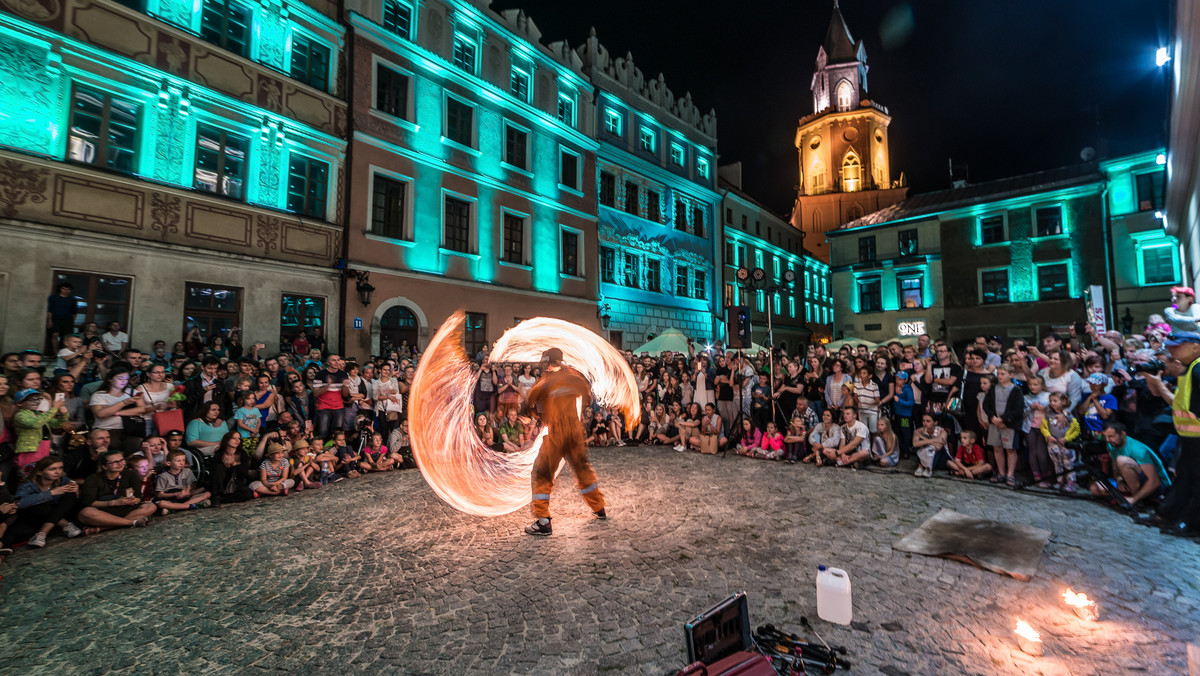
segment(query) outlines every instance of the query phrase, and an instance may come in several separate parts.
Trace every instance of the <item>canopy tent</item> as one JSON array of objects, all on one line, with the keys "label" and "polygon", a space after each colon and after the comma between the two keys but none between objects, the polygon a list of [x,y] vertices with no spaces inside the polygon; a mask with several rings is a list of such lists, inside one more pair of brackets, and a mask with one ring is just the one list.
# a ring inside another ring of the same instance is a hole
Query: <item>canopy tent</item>
[{"label": "canopy tent", "polygon": [[[688,337],[676,328],[667,328],[662,333],[643,345],[632,350],[635,355],[640,355],[644,353],[648,353],[653,356],[658,356],[666,351],[688,353]],[[699,349],[704,347],[700,344]]]},{"label": "canopy tent", "polygon": [[852,348],[857,348],[858,345],[865,345],[869,351],[873,351],[877,346],[877,344],[867,340],[853,337],[846,337],[826,344],[827,351],[831,352],[835,352],[841,349],[841,347],[848,345]]}]

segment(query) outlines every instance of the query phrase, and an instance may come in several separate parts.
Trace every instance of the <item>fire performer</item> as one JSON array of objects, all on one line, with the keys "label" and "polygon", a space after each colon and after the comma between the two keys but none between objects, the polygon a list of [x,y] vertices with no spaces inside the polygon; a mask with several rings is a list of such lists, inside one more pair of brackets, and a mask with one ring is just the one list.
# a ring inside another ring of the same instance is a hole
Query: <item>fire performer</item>
[{"label": "fire performer", "polygon": [[572,468],[580,494],[598,519],[606,519],[605,502],[598,483],[598,478],[588,459],[580,412],[591,400],[591,387],[589,381],[576,370],[563,364],[563,352],[558,348],[549,348],[542,354],[543,376],[530,390],[525,406],[527,411],[536,407],[541,411],[541,420],[549,428],[532,469],[532,511],[536,520],[524,530],[527,534],[538,536],[549,536],[552,532],[549,504],[555,474],[561,459],[565,458]]}]

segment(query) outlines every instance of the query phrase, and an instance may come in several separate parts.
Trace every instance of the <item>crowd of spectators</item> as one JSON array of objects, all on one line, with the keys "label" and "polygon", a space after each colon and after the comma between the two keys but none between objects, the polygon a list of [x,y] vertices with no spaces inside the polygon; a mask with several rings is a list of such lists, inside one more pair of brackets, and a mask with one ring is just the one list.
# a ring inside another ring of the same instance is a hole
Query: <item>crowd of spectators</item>
[{"label": "crowd of spectators", "polygon": [[[640,444],[713,454],[724,451],[758,459],[846,468],[895,468],[907,459],[919,478],[942,472],[967,479],[1077,493],[1081,455],[1088,461],[1087,491],[1101,500],[1119,494],[1130,506],[1160,506],[1155,519],[1169,532],[1195,536],[1200,517],[1196,486],[1200,475],[1177,431],[1170,404],[1178,390],[1191,397],[1189,371],[1200,364],[1200,312],[1191,289],[1174,289],[1173,304],[1140,335],[1101,332],[1079,323],[1066,335],[1049,331],[1035,344],[979,335],[958,354],[946,343],[922,335],[915,345],[844,346],[835,353],[817,344],[795,355],[782,348],[751,355],[717,346],[651,355],[626,352],[641,398],[641,422],[629,430],[620,411],[590,405],[580,418],[591,446]],[[329,352],[319,331],[292,340],[285,352],[268,352],[262,342],[243,347],[237,330],[205,343],[195,331],[169,348],[161,339],[143,352],[115,322],[102,333],[91,323],[78,332],[50,316],[47,323],[59,350],[49,356],[32,349],[0,356],[0,558],[21,542],[38,549],[56,531],[71,538],[112,528],[145,527],[156,516],[316,489],[367,473],[415,467],[405,413],[418,355],[405,345],[359,364]],[[472,397],[475,428],[481,442],[500,453],[530,448],[540,430],[536,411],[525,411],[525,397],[541,375],[537,364],[493,364],[484,349],[476,357],[478,375]]]}]

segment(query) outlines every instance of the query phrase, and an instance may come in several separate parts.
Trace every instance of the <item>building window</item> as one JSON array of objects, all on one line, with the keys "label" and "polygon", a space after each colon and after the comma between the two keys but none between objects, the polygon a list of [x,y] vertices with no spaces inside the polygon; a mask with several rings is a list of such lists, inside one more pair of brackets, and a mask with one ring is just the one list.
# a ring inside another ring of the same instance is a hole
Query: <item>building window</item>
[{"label": "building window", "polygon": [[615,273],[616,253],[614,249],[610,247],[600,247],[600,263],[601,281],[605,283],[615,283]]},{"label": "building window", "polygon": [[288,294],[283,294],[281,302],[280,325],[280,345],[289,344],[298,334],[303,329],[310,337],[315,329],[324,329],[325,298]]},{"label": "building window", "polygon": [[858,241],[859,249],[859,262],[862,263],[874,262],[876,259],[876,239],[874,235],[868,236],[860,237]]},{"label": "building window", "polygon": [[639,288],[639,259],[634,253],[628,252],[624,252],[624,286],[631,288]]},{"label": "building window", "polygon": [[249,40],[252,17],[252,10],[238,2],[227,0],[204,0],[201,18],[201,36],[204,40],[244,57],[249,56]]},{"label": "building window", "polygon": [[1037,266],[1038,299],[1042,300],[1057,299],[1066,299],[1070,297],[1068,262],[1062,262]]},{"label": "building window", "polygon": [[510,79],[510,92],[514,97],[523,102],[529,102],[530,98],[530,88],[532,65],[529,61],[517,57],[513,57]]},{"label": "building window", "polygon": [[1005,224],[1005,217],[1002,215],[987,216],[979,219],[980,238],[980,244],[993,244],[1008,241]]},{"label": "building window", "polygon": [[640,211],[639,204],[639,186],[633,182],[627,181],[625,184],[625,212],[635,215],[638,215]]},{"label": "building window", "polygon": [[981,304],[1009,303],[1009,273],[1007,268],[1003,269],[980,271]]},{"label": "building window", "polygon": [[287,207],[289,211],[313,218],[325,219],[328,190],[328,179],[329,167],[328,163],[298,155],[292,155],[290,160],[287,202]]},{"label": "building window", "polygon": [[453,50],[453,62],[454,66],[471,75],[475,75],[477,71],[477,59],[479,43],[479,33],[472,27],[460,26],[455,28]]},{"label": "building window", "polygon": [[473,118],[474,108],[467,103],[453,97],[446,97],[446,108],[445,137],[451,141],[467,147],[473,147]]},{"label": "building window", "polygon": [[788,301],[789,317],[796,317],[796,308],[795,299],[793,296],[789,296]]},{"label": "building window", "polygon": [[745,214],[741,214],[741,230],[748,230],[748,216]]},{"label": "building window", "polygon": [[1149,211],[1162,209],[1166,171],[1158,170],[1152,172],[1136,175],[1136,187],[1138,206],[1138,211]]},{"label": "building window", "polygon": [[483,313],[467,312],[464,327],[463,345],[468,357],[472,359],[481,354],[484,348],[488,343],[486,335],[487,315]]},{"label": "building window", "polygon": [[577,231],[561,228],[560,233],[561,252],[560,259],[560,272],[565,275],[573,277],[581,277],[580,258],[580,235]]},{"label": "building window", "polygon": [[726,283],[724,286],[724,305],[728,307],[737,305],[740,300],[737,293],[737,289],[735,285],[731,283]]},{"label": "building window", "polygon": [[733,220],[733,216],[732,209],[727,207],[725,210],[725,217],[724,222],[727,224],[732,224]]},{"label": "building window", "polygon": [[503,241],[502,260],[508,263],[520,265],[526,264],[524,251],[526,218],[507,212],[503,213]]},{"label": "building window", "polygon": [[709,179],[710,164],[708,159],[704,158],[697,158],[697,171],[700,176],[705,179]]},{"label": "building window", "polygon": [[671,143],[670,154],[672,164],[680,168],[684,167],[685,157],[685,150],[680,144]]},{"label": "building window", "polygon": [[383,65],[377,65],[376,72],[376,109],[382,112],[397,118],[408,119],[408,103],[409,77]]},{"label": "building window", "polygon": [[138,105],[93,89],[77,86],[73,93],[68,151],[68,159],[131,174],[136,169]]},{"label": "building window", "polygon": [[652,129],[645,127],[641,127],[639,131],[639,146],[642,151],[650,153],[655,153],[655,133]]},{"label": "building window", "polygon": [[872,278],[862,279],[858,280],[859,312],[876,312],[882,310],[881,295],[881,280],[878,276]]},{"label": "building window", "polygon": [[401,0],[385,0],[383,10],[383,24],[385,28],[403,38],[411,40],[412,8],[409,3]]},{"label": "building window", "polygon": [[406,239],[406,183],[376,173],[373,182],[371,234],[396,239]]},{"label": "building window", "polygon": [[600,171],[600,181],[598,198],[601,205],[616,208],[615,183],[615,176],[608,172]]},{"label": "building window", "polygon": [[676,296],[682,298],[688,297],[689,291],[689,284],[688,267],[681,265],[676,265]]},{"label": "building window", "polygon": [[607,133],[616,136],[621,136],[622,118],[619,112],[611,108],[605,109],[605,119],[604,128]]},{"label": "building window", "polygon": [[765,312],[765,294],[763,290],[755,290],[755,309],[760,312]]},{"label": "building window", "polygon": [[846,80],[842,80],[837,86],[835,94],[837,111],[847,111],[851,109],[853,93],[852,86]]},{"label": "building window", "polygon": [[647,191],[647,218],[657,223],[661,223],[662,219],[660,202],[661,198],[659,193],[655,191]]},{"label": "building window", "polygon": [[572,190],[579,191],[581,180],[579,171],[580,167],[579,155],[562,147],[560,150],[560,184]]},{"label": "building window", "polygon": [[707,298],[707,285],[706,272],[702,270],[694,270],[692,277],[692,293],[690,297],[703,300]]},{"label": "building window", "polygon": [[805,322],[812,322],[812,306],[806,303],[805,306]]},{"label": "building window", "polygon": [[505,124],[505,137],[504,162],[510,165],[528,171],[528,133],[524,130],[509,124]]},{"label": "building window", "polygon": [[741,267],[748,267],[749,259],[748,249],[747,245],[738,245],[737,248],[738,255],[737,256],[737,264]]},{"label": "building window", "polygon": [[1173,283],[1178,280],[1176,265],[1178,259],[1177,248],[1173,243],[1141,248],[1140,253],[1143,271],[1143,285],[1151,285]]},{"label": "building window", "polygon": [[782,314],[781,296],[777,291],[773,295],[773,310],[774,314],[778,316]]},{"label": "building window", "polygon": [[[808,194],[819,194],[827,191],[827,176],[824,163],[815,160],[809,171],[808,180]],[[820,227],[819,218],[815,215],[819,212],[814,211],[814,216],[813,223],[815,231],[819,231]]]},{"label": "building window", "polygon": [[780,258],[776,256],[772,256],[772,264],[773,278],[777,283],[781,277],[781,262]]},{"label": "building window", "polygon": [[655,292],[661,292],[661,262],[658,258],[647,257],[645,268],[646,272],[644,290]]},{"label": "building window", "polygon": [[197,128],[196,160],[194,174],[194,187],[198,190],[239,200],[243,199],[243,185],[245,172],[246,150],[247,143],[245,139],[216,128],[201,124]]},{"label": "building window", "polygon": [[693,234],[699,237],[705,237],[706,231],[704,211],[700,206],[695,206],[693,209]]},{"label": "building window", "polygon": [[1062,217],[1062,210],[1060,206],[1047,207],[1035,209],[1036,237],[1047,237],[1063,234]]},{"label": "building window", "polygon": [[901,257],[915,256],[918,251],[918,231],[914,229],[900,231],[898,235],[899,255]]},{"label": "building window", "polygon": [[131,296],[132,278],[72,271],[54,270],[54,286],[50,293],[57,293],[58,286],[64,283],[71,283],[77,303],[77,313],[74,319],[74,328],[80,331],[87,322],[94,322],[102,327],[113,321],[117,321],[124,327],[128,328],[129,305]]},{"label": "building window", "polygon": [[453,251],[465,253],[470,253],[470,228],[471,206],[470,202],[445,195],[444,214],[444,248]]},{"label": "building window", "polygon": [[573,94],[560,92],[558,98],[557,119],[570,127],[575,127],[575,98]]},{"label": "building window", "polygon": [[240,318],[242,294],[241,288],[192,283],[188,282],[185,289],[185,312],[183,333],[186,335],[192,328],[199,328],[203,339],[207,340],[217,336],[228,338],[229,331],[233,328],[241,325]]},{"label": "building window", "polygon": [[293,32],[292,44],[291,77],[323,92],[328,91],[330,67],[330,49],[326,46],[297,33]]},{"label": "building window", "polygon": [[688,227],[687,220],[687,206],[685,202],[677,199],[675,203],[675,229],[686,232]]},{"label": "building window", "polygon": [[842,183],[843,191],[848,192],[858,191],[862,189],[861,180],[861,164],[859,159],[855,153],[849,152],[844,159],[842,169]]},{"label": "building window", "polygon": [[908,277],[899,279],[899,285],[900,307],[906,309],[913,309],[923,307],[923,298],[922,279],[919,277]]}]

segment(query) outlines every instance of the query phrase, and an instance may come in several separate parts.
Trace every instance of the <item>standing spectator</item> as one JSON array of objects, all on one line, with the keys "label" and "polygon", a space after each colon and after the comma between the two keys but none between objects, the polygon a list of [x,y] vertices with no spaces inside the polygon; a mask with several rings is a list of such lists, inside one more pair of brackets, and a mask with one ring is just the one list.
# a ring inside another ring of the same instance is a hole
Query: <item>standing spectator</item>
[{"label": "standing spectator", "polygon": [[1053,474],[1053,465],[1049,455],[1045,436],[1041,433],[1041,425],[1045,415],[1049,408],[1049,393],[1044,391],[1044,381],[1041,376],[1032,375],[1026,384],[1030,392],[1024,396],[1024,410],[1021,430],[1026,441],[1030,469],[1037,486],[1043,488],[1050,487],[1042,479]]},{"label": "standing spectator", "polygon": [[317,438],[326,439],[336,430],[342,429],[342,422],[345,405],[343,397],[347,375],[343,369],[344,363],[339,355],[331,354],[326,363],[326,368],[317,372],[312,382],[312,390],[316,403],[316,421],[315,425]]},{"label": "standing spectator", "polygon": [[[928,388],[928,395],[926,401],[926,411],[938,416],[944,411],[949,400],[955,396],[961,388],[963,371],[962,367],[953,362],[953,356],[948,346],[939,340],[934,349],[934,361],[930,363],[925,372],[925,382]],[[973,416],[975,402],[971,401],[963,409]]]},{"label": "standing spectator", "polygon": [[976,439],[983,439],[985,430],[982,426],[977,413],[981,394],[985,386],[982,381],[990,374],[986,362],[986,349],[975,346],[970,346],[965,353],[961,395],[963,416],[961,421],[964,429],[971,429],[975,434]]},{"label": "standing spectator", "polygon": [[1173,331],[1188,332],[1195,332],[1200,330],[1200,305],[1196,305],[1194,289],[1187,287],[1178,286],[1171,289],[1171,297],[1172,305],[1164,309],[1165,318]]},{"label": "standing spectator", "polygon": [[1197,372],[1200,365],[1200,334],[1181,331],[1172,336],[1166,344],[1172,358],[1179,361],[1184,369],[1177,379],[1177,387],[1171,401],[1174,427],[1179,438],[1179,449],[1176,464],[1176,477],[1171,490],[1158,510],[1158,515],[1165,525],[1163,532],[1170,535],[1191,536],[1200,535],[1200,423],[1197,418],[1200,413],[1200,396],[1194,396]]},{"label": "standing spectator", "polygon": [[13,425],[17,435],[14,462],[19,471],[23,474],[36,462],[51,454],[51,430],[60,428],[66,422],[68,414],[65,405],[60,404],[56,407],[45,412],[38,412],[38,407],[44,396],[38,391],[33,389],[25,389],[16,393],[14,399],[16,410],[13,419]]},{"label": "standing spectator", "polygon": [[315,419],[315,407],[311,393],[305,387],[304,383],[297,377],[289,384],[290,390],[290,395],[287,399],[287,410],[295,420],[305,423],[313,423]]},{"label": "standing spectator", "polygon": [[108,331],[101,335],[102,342],[106,351],[114,355],[119,355],[129,348],[129,335],[121,330],[119,321],[113,321],[108,324]]},{"label": "standing spectator", "polygon": [[347,431],[353,431],[356,418],[360,409],[366,408],[370,410],[369,381],[360,375],[360,368],[356,362],[349,362],[345,364],[346,379],[344,385],[343,396],[344,404],[342,426]]},{"label": "standing spectator", "polygon": [[1105,394],[1105,389],[1110,381],[1108,377],[1101,373],[1093,373],[1087,377],[1086,382],[1090,389],[1090,395],[1078,406],[1078,413],[1082,415],[1086,427],[1093,436],[1099,436],[1106,422],[1113,418],[1117,408],[1116,398],[1110,394]]},{"label": "standing spectator", "polygon": [[51,333],[51,340],[55,344],[64,337],[74,332],[74,324],[78,311],[78,302],[73,293],[73,284],[64,281],[59,284],[56,293],[48,297],[47,308],[47,328]]},{"label": "standing spectator", "polygon": [[912,450],[912,439],[915,426],[913,416],[915,408],[914,388],[908,372],[903,370],[896,373],[894,382],[895,396],[893,402],[893,423],[892,427],[896,432],[899,442],[900,454],[906,457]]},{"label": "standing spectator", "polygon": [[872,378],[870,368],[864,365],[857,370],[857,379],[854,383],[854,392],[857,399],[858,406],[856,419],[860,420],[868,430],[874,429],[879,417],[879,405],[881,394],[878,383]]},{"label": "standing spectator", "polygon": [[323,355],[326,349],[326,342],[323,336],[323,329],[319,326],[314,326],[312,330],[309,340],[310,351],[316,349],[318,356]]},{"label": "standing spectator", "polygon": [[515,410],[519,406],[521,397],[517,381],[514,375],[512,366],[505,364],[502,372],[496,379],[497,387],[498,417],[506,417],[508,410]]},{"label": "standing spectator", "polygon": [[292,339],[291,346],[293,353],[300,357],[306,357],[310,349],[310,344],[305,330],[301,328],[296,337]]},{"label": "standing spectator", "polygon": [[1050,394],[1050,409],[1042,421],[1041,430],[1047,441],[1049,455],[1054,465],[1055,472],[1058,476],[1057,487],[1066,493],[1074,493],[1076,489],[1074,466],[1076,457],[1075,451],[1066,444],[1079,437],[1079,422],[1067,412],[1069,404],[1068,396],[1062,392],[1054,392]]},{"label": "standing spectator", "polygon": [[125,468],[126,462],[122,452],[110,449],[102,458],[99,471],[86,479],[81,489],[80,500],[83,507],[79,514],[79,520],[87,525],[102,529],[122,527],[145,527],[156,509],[152,502],[143,503],[138,495],[142,481],[135,471]]},{"label": "standing spectator", "polygon": [[824,391],[826,409],[834,412],[835,420],[840,409],[846,392],[845,386],[850,383],[850,376],[845,373],[845,363],[839,359],[834,359],[830,365],[830,374],[826,379]]},{"label": "standing spectator", "polygon": [[216,357],[207,356],[202,359],[200,373],[189,379],[185,384],[184,394],[186,407],[185,414],[188,420],[194,419],[207,412],[206,405],[212,403],[218,406],[222,416],[226,413],[228,406],[228,391],[219,374],[220,362]]},{"label": "standing spectator", "polygon": [[1073,411],[1083,400],[1084,385],[1079,374],[1072,369],[1076,361],[1069,351],[1064,349],[1048,350],[1046,354],[1047,366],[1038,373],[1044,380],[1046,391],[1053,393],[1064,393],[1067,398],[1067,410]]}]

